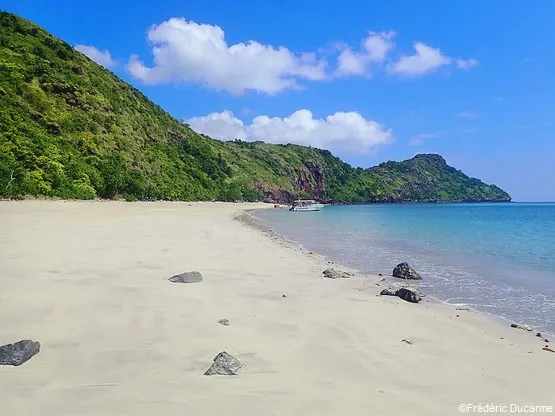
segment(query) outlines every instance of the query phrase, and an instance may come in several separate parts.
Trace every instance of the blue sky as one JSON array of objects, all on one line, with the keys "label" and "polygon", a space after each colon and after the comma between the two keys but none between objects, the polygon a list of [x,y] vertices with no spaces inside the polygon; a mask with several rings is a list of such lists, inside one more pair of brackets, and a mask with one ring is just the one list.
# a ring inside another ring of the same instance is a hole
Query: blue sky
[{"label": "blue sky", "polygon": [[222,138],[264,139],[272,142],[289,141],[327,148],[353,165],[367,167],[388,159],[401,160],[423,152],[437,152],[466,173],[503,187],[518,201],[555,200],[555,29],[552,24],[555,13],[554,1],[414,1],[402,0],[383,2],[351,1],[334,2],[294,1],[266,2],[245,0],[240,2],[162,1],[157,2],[113,0],[76,3],[66,0],[0,1],[0,8],[28,18],[81,50],[135,86],[177,118],[188,121],[194,128]]}]

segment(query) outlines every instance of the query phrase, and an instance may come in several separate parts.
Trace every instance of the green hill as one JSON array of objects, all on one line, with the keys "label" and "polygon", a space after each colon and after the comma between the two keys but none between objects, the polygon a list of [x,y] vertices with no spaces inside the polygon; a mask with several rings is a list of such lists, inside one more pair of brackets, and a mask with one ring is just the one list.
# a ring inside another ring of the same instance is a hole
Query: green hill
[{"label": "green hill", "polygon": [[142,93],[39,27],[13,14],[0,12],[0,196],[24,195],[84,199],[101,198],[192,200],[261,200],[287,202],[300,196],[342,202],[460,201],[510,200],[509,194],[494,186],[489,186],[446,165],[440,156],[420,155],[406,162],[388,162],[366,170],[351,167],[327,151],[295,145],[275,145],[258,142],[221,142],[195,132],[146,98]]},{"label": "green hill", "polygon": [[459,170],[447,165],[442,156],[435,154],[420,154],[411,159],[401,162],[387,162],[366,170],[357,177],[346,184],[356,195],[350,199],[361,201],[386,202],[421,202],[442,201],[463,202],[486,201],[510,201],[510,197],[505,191],[494,185],[488,185],[475,178],[469,177]]}]

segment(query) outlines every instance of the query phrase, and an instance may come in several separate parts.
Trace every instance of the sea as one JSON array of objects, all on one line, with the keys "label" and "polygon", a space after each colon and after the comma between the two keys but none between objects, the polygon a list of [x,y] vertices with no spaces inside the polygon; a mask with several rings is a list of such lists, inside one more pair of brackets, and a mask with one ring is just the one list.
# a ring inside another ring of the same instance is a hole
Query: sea
[{"label": "sea", "polygon": [[515,323],[530,325],[538,331],[555,334],[555,203],[474,203],[470,204],[422,204],[327,206],[318,212],[291,212],[286,209],[273,209],[256,211],[251,214],[275,232],[307,249],[323,255],[331,261],[354,268],[363,273],[391,275],[394,266],[403,261],[409,262],[424,278],[418,284],[423,292],[445,303],[469,307]]}]

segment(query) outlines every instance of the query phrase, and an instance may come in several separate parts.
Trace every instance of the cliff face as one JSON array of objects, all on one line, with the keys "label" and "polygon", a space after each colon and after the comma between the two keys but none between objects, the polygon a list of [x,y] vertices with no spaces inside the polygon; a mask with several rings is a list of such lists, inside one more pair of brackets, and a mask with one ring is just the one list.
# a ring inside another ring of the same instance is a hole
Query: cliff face
[{"label": "cliff face", "polygon": [[12,14],[0,12],[0,196],[17,196],[24,195],[87,199],[104,198],[187,200],[236,200],[284,202],[302,198],[341,202],[462,201],[510,200],[509,196],[497,187],[489,186],[450,167],[438,155],[420,155],[405,162],[388,162],[366,170],[353,168],[325,150],[293,145],[274,145],[261,142],[221,142],[195,132],[149,100],[139,91],[39,27]]},{"label": "cliff face", "polygon": [[255,187],[263,194],[262,201],[273,203],[289,203],[296,199],[303,198],[309,198],[324,202],[325,200],[325,188],[326,188],[324,167],[322,165],[308,161],[301,166],[295,169],[292,173],[290,178],[293,185],[293,189],[285,189],[271,183],[255,182]]}]

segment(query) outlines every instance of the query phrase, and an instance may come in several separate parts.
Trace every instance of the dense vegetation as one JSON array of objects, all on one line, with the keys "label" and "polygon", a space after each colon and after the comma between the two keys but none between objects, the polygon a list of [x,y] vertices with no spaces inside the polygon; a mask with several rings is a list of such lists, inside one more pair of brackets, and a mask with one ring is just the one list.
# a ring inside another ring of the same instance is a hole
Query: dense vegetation
[{"label": "dense vegetation", "polygon": [[39,27],[12,14],[0,12],[0,196],[24,195],[87,199],[102,198],[189,200],[258,200],[287,201],[297,197],[311,197],[341,202],[378,202],[450,200],[506,200],[510,197],[499,188],[486,185],[450,167],[439,156],[421,155],[406,162],[388,162],[366,170],[353,168],[327,151],[295,145],[275,145],[237,141],[223,143],[193,131],[146,98],[142,93]]},{"label": "dense vegetation", "polygon": [[462,202],[485,201],[509,201],[510,197],[506,192],[494,185],[487,185],[475,178],[469,177],[459,170],[447,165],[445,161],[440,155],[432,154],[420,154],[409,160],[401,162],[387,162],[366,170],[354,179],[348,182],[347,188],[353,190],[354,195],[349,198],[356,201],[395,202],[410,201],[414,202],[435,201],[451,201]]}]

